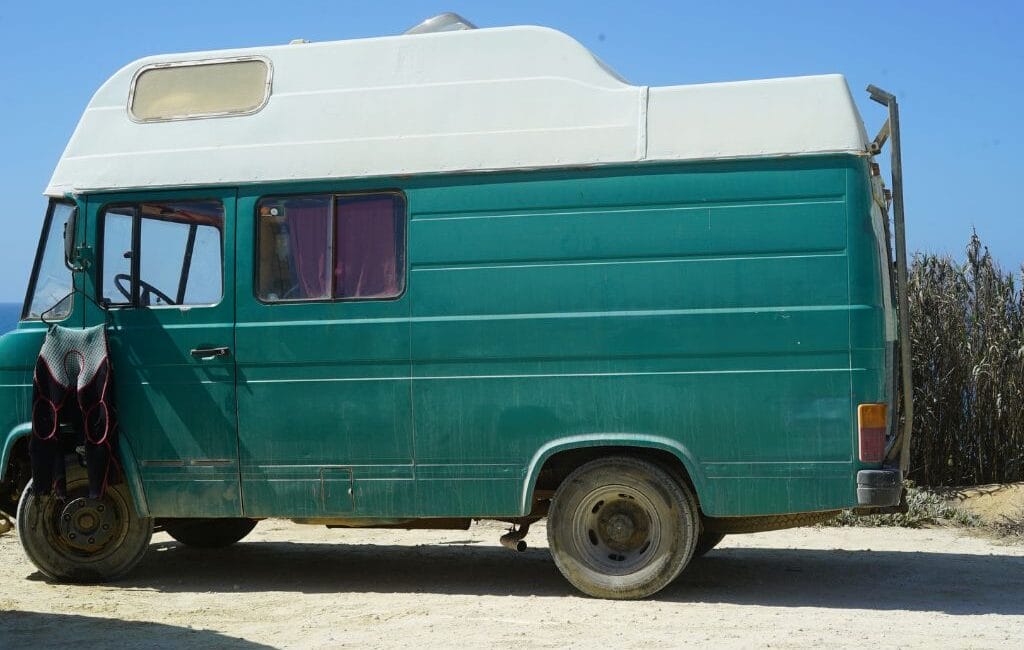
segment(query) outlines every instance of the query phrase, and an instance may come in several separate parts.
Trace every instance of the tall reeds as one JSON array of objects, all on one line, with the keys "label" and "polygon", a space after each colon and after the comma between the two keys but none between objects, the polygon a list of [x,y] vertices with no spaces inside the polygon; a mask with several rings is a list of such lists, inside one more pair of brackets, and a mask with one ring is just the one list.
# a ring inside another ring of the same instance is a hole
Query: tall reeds
[{"label": "tall reeds", "polygon": [[909,286],[914,392],[914,415],[910,478],[922,486],[958,486],[1024,480],[1024,287],[1018,287],[1013,273],[1003,272],[975,233],[967,246],[967,261],[961,264],[946,256],[917,254],[911,263]]}]

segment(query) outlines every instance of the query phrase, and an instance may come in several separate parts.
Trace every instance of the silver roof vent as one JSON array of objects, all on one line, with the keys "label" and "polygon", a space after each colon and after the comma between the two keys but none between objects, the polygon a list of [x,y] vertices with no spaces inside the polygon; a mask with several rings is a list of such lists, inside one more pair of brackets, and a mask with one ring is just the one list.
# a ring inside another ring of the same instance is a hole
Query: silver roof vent
[{"label": "silver roof vent", "polygon": [[446,12],[427,19],[403,33],[409,35],[441,32],[465,30],[477,29],[476,25],[456,13],[450,12]]}]

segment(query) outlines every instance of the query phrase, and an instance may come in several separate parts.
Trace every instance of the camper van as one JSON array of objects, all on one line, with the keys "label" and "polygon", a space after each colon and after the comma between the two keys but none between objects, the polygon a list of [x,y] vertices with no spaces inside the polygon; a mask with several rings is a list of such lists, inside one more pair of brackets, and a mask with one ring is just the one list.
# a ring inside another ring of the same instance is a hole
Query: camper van
[{"label": "camper van", "polygon": [[[20,324],[0,340],[0,507],[14,516],[25,553],[44,575],[58,581],[106,581],[125,575],[144,555],[154,530],[196,547],[224,547],[240,540],[262,519],[281,518],[316,526],[461,529],[482,518],[509,523],[504,545],[523,549],[530,526],[544,519],[553,562],[575,588],[598,598],[641,598],[660,591],[726,535],[809,524],[850,508],[862,513],[899,509],[911,433],[898,108],[894,96],[870,86],[870,96],[888,110],[879,136],[870,139],[845,80],[837,75],[660,87],[631,85],[569,35],[533,25],[482,29],[445,15],[398,36],[156,56],[132,62],[107,80],[88,104],[45,190],[49,203]],[[62,418],[60,434],[67,464],[66,495],[32,488],[33,369],[49,329],[105,327],[120,431],[113,474],[102,496],[90,496],[79,416]],[[876,160],[887,144],[891,153],[891,191]]]}]

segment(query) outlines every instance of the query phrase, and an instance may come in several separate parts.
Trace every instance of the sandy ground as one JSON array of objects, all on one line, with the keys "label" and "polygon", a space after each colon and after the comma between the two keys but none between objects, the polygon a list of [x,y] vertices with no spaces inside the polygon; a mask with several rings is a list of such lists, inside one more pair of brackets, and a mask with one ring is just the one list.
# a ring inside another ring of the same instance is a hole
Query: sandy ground
[{"label": "sandy ground", "polygon": [[1024,520],[1024,483],[1010,483],[1008,484],[995,484],[961,489],[953,492],[950,496],[953,503],[977,515],[984,524],[995,525]]},{"label": "sandy ground", "polygon": [[527,539],[534,547],[518,554],[496,545],[501,526],[486,522],[466,531],[342,531],[265,520],[246,541],[223,551],[195,551],[158,534],[142,564],[122,583],[103,586],[73,586],[47,583],[25,558],[13,533],[0,538],[0,647],[199,647],[242,648],[281,647],[516,647],[662,648],[711,643],[717,646],[972,647],[1018,647],[1024,634],[1024,548],[948,529],[811,528],[726,538],[721,547],[691,564],[680,580],[653,599],[639,602],[608,602],[581,597],[560,577],[544,545],[544,528],[538,525]]}]

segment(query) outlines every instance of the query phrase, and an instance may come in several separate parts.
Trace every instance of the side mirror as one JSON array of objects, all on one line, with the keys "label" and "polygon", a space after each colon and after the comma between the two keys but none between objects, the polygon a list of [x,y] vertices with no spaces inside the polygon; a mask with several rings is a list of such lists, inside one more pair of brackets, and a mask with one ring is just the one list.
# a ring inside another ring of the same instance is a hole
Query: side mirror
[{"label": "side mirror", "polygon": [[67,221],[64,226],[63,238],[64,242],[64,252],[65,264],[69,269],[73,271],[79,268],[76,263],[75,237],[78,208],[74,207]]}]

